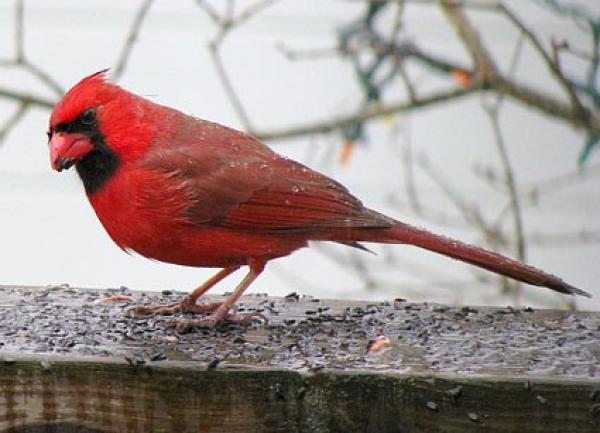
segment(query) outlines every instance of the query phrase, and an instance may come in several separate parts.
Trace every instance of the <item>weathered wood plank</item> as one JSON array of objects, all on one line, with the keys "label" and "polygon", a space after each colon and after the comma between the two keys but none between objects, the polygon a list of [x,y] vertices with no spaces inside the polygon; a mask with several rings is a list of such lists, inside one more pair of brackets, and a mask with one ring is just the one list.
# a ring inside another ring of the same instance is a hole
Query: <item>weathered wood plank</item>
[{"label": "weathered wood plank", "polygon": [[[600,432],[600,317],[598,313],[454,307],[398,302],[374,303],[246,296],[241,308],[262,310],[269,320],[269,325],[224,326],[216,330],[199,330],[181,335],[157,318],[126,317],[127,303],[96,304],[103,292],[65,288],[0,288],[0,432],[68,431],[89,432],[391,432]],[[380,335],[388,336],[392,346],[386,351],[367,353],[368,340]],[[179,295],[132,293],[135,302],[168,301]]]},{"label": "weathered wood plank", "polygon": [[74,431],[127,432],[375,432],[551,432],[590,433],[600,431],[597,400],[598,384],[578,380],[472,377],[462,377],[455,375],[412,375],[387,373],[342,372],[325,370],[315,373],[304,373],[287,370],[239,369],[209,370],[195,367],[190,363],[167,363],[134,368],[124,363],[55,360],[42,364],[36,359],[21,359],[0,368],[1,406],[0,431],[26,431],[25,426],[70,426]]}]

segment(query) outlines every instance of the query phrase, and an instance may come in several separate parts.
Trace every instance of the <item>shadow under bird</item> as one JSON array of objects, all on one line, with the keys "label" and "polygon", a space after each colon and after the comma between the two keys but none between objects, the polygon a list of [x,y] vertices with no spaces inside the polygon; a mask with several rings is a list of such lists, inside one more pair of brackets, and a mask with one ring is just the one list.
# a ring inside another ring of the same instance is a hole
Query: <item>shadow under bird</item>
[{"label": "shadow under bird", "polygon": [[[160,306],[138,306],[139,313],[170,313],[178,311],[212,312],[209,316],[180,323],[180,326],[213,326],[221,320],[246,321],[251,316],[231,313],[236,301],[261,273],[269,260],[285,256],[308,245],[308,241],[330,241],[364,249],[360,242],[414,245],[535,286],[544,286],[555,291],[572,295],[590,295],[555,276],[496,253],[406,224],[367,208],[341,184],[299,163],[279,155],[255,138],[224,126],[189,116],[174,109],[151,102],[108,81],[105,70],[86,77],[67,92],[51,113],[48,132],[51,164],[57,172],[75,166],[89,200],[104,228],[119,247],[159,261],[188,266],[223,268],[218,273],[176,303]],[[223,303],[197,304],[197,299],[213,286],[242,266],[249,266],[249,271],[228,298]]]}]

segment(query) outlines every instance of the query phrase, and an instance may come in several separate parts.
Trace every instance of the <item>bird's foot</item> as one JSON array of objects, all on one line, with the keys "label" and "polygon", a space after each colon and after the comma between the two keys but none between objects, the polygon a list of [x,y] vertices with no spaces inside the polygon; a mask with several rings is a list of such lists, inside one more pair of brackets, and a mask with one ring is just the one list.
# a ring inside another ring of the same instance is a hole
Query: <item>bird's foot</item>
[{"label": "bird's foot", "polygon": [[122,301],[127,302],[133,302],[133,300],[131,296],[122,294],[115,294],[111,295],[106,295],[99,298],[94,301],[96,303],[109,303]]},{"label": "bird's foot", "polygon": [[256,311],[252,312],[236,314],[228,313],[224,315],[218,314],[218,311],[209,316],[198,319],[173,319],[169,321],[169,325],[174,326],[177,332],[184,333],[193,327],[204,328],[213,328],[218,324],[223,321],[230,323],[245,325],[248,325],[252,323],[253,319],[258,318],[262,320],[266,323],[268,319],[261,313]]},{"label": "bird's foot", "polygon": [[193,298],[187,295],[180,300],[180,301],[164,305],[149,305],[137,306],[133,308],[134,314],[139,315],[156,314],[171,315],[178,312],[189,313],[202,313],[216,311],[222,303],[205,303],[197,304]]}]

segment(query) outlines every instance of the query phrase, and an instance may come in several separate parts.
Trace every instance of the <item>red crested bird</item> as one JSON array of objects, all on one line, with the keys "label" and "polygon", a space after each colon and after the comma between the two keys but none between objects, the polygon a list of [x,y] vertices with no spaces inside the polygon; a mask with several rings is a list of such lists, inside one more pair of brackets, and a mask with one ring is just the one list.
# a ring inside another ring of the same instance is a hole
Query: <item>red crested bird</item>
[{"label": "red crested bird", "polygon": [[[558,292],[573,295],[590,295],[555,276],[496,253],[406,224],[367,208],[341,184],[299,163],[279,155],[257,139],[243,133],[218,124],[188,116],[174,109],[157,104],[127,91],[107,80],[105,70],[85,78],[68,91],[51,113],[48,132],[51,166],[58,171],[75,167],[83,183],[87,197],[108,234],[119,247],[159,261],[194,267],[217,267],[222,269],[180,301],[170,305],[137,307],[138,312],[168,313],[177,311],[212,312],[211,316],[187,322],[189,326],[213,326],[220,320],[242,321],[249,317],[230,313],[236,301],[261,273],[269,260],[285,256],[308,245],[308,241],[331,241],[362,249],[360,242],[369,242],[413,245],[454,258],[535,286],[544,286]],[[249,266],[249,272],[223,303],[203,304],[195,302],[201,295],[241,266]]]}]

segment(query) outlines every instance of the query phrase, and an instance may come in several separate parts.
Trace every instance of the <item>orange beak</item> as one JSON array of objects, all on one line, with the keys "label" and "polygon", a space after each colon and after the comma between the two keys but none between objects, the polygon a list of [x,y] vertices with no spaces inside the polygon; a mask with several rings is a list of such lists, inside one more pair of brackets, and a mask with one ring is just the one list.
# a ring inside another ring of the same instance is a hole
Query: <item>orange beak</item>
[{"label": "orange beak", "polygon": [[50,159],[51,165],[54,170],[60,171],[68,169],[80,160],[87,154],[93,150],[93,146],[88,137],[83,134],[75,133],[54,132],[51,137],[49,142],[50,152]]}]

